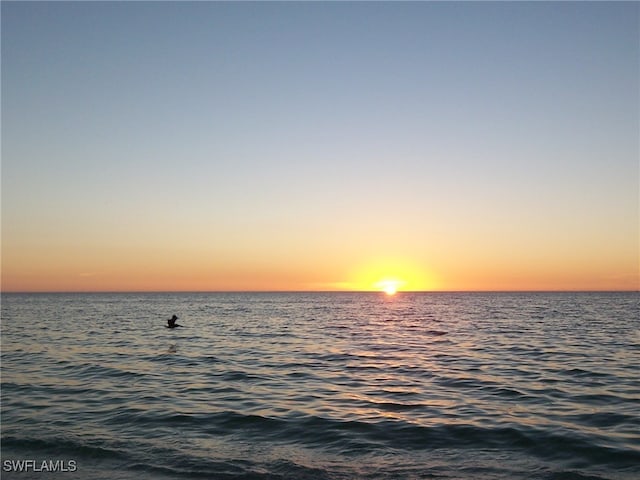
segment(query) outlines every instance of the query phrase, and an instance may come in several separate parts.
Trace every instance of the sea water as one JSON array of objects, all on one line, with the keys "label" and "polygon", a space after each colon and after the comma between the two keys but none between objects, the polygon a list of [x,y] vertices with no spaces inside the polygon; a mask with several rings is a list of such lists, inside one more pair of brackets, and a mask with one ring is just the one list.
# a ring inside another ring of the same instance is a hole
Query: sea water
[{"label": "sea water", "polygon": [[[2,294],[1,438],[3,479],[294,479],[640,479],[640,293],[399,293],[393,297],[375,293]],[[166,320],[175,313],[182,328],[165,329]]]}]

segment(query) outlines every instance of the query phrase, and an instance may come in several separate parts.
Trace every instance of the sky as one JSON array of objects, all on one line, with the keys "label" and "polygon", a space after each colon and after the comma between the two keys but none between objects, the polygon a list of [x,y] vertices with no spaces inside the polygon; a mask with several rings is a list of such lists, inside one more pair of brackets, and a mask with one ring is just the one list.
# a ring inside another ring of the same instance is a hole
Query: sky
[{"label": "sky", "polygon": [[634,2],[45,2],[1,2],[2,103],[2,291],[503,290],[636,290],[640,288],[640,121],[640,3]]}]

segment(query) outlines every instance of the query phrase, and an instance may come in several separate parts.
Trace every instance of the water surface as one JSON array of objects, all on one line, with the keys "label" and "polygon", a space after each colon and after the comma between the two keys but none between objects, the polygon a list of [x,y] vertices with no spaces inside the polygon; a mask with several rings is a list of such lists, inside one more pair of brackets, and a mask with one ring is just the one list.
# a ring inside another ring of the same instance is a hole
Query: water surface
[{"label": "water surface", "polygon": [[[181,294],[3,294],[2,304],[2,478],[165,479],[173,478],[248,479],[640,479],[640,297],[639,293],[401,294],[391,297],[373,293],[277,293]],[[6,460],[75,461],[75,472],[17,472],[6,469]],[[166,329],[166,319],[176,313],[183,328]]]}]

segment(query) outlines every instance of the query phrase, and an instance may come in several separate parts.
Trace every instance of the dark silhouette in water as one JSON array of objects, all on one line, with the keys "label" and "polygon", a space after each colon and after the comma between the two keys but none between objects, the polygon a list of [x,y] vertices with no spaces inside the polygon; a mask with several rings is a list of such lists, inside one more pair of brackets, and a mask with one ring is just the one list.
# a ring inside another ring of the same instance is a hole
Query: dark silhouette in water
[{"label": "dark silhouette in water", "polygon": [[180,327],[182,326],[176,323],[176,322],[178,318],[176,315],[173,315],[172,318],[167,320],[168,324],[167,323],[167,328],[171,328]]}]

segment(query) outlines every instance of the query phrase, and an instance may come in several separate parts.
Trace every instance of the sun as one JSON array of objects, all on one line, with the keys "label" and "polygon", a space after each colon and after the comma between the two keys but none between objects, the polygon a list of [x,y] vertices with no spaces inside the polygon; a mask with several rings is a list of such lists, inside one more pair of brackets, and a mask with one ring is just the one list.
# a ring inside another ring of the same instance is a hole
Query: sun
[{"label": "sun", "polygon": [[393,279],[383,279],[374,286],[384,292],[388,295],[391,296],[396,294],[400,286],[404,284],[401,280]]},{"label": "sun", "polygon": [[408,259],[396,257],[389,257],[371,261],[355,266],[350,273],[347,281],[343,283],[349,290],[383,292],[390,296],[402,291],[429,291],[435,289],[436,285],[432,273],[423,266]]},{"label": "sun", "polygon": [[386,286],[385,286],[384,290],[387,295],[395,295],[397,292],[397,287],[394,285],[390,284]]}]

